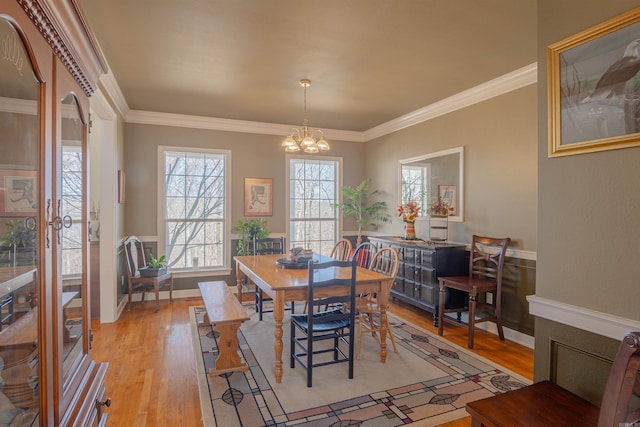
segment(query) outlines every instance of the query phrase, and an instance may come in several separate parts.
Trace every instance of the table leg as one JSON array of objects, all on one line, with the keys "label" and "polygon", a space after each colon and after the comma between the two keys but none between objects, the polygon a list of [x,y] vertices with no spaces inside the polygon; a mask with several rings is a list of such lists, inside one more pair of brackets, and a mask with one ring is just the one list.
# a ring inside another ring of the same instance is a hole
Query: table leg
[{"label": "table leg", "polygon": [[238,291],[238,298],[241,304],[243,302],[242,287],[243,279],[245,276],[244,272],[242,272],[238,263],[236,263],[236,283]]},{"label": "table leg", "polygon": [[276,292],[274,300],[274,313],[273,311],[275,327],[274,335],[275,365],[274,373],[276,379],[276,383],[281,383],[283,372],[283,363],[282,359],[283,347],[283,340],[282,342],[283,333],[284,303],[284,292]]}]

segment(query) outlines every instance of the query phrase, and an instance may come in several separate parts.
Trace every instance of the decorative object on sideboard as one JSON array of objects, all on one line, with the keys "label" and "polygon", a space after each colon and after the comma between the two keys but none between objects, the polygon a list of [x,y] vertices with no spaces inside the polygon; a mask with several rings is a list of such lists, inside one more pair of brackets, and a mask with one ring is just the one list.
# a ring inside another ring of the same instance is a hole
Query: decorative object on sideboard
[{"label": "decorative object on sideboard", "polygon": [[317,129],[309,132],[308,125],[307,116],[306,95],[307,89],[310,85],[311,81],[307,79],[300,80],[300,84],[304,89],[304,117],[302,130],[295,128],[291,128],[288,135],[283,142],[281,146],[285,149],[286,152],[297,152],[301,150],[307,153],[317,153],[320,151],[326,151],[330,149],[329,143],[325,140],[323,130]]},{"label": "decorative object on sideboard", "polygon": [[404,204],[398,205],[398,216],[402,218],[405,223],[405,231],[404,240],[413,240],[417,239],[415,228],[415,222],[421,211],[421,207],[414,201],[409,201]]}]

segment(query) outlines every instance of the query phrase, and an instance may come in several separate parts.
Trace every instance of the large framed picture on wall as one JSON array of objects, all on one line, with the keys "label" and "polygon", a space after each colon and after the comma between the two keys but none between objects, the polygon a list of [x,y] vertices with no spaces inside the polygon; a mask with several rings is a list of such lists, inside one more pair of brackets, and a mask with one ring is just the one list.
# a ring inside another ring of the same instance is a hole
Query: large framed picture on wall
[{"label": "large framed picture on wall", "polygon": [[548,65],[549,157],[553,157],[631,147],[640,145],[640,48],[640,7],[630,11],[550,45],[547,51]]}]

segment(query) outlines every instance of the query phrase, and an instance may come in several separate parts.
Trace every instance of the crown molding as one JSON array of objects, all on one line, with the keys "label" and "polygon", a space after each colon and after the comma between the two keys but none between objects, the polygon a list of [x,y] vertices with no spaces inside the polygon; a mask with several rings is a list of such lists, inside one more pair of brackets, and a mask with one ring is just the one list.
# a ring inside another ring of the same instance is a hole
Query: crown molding
[{"label": "crown molding", "polygon": [[130,109],[113,73],[109,69],[108,73],[104,74],[100,79],[100,84],[104,90],[106,95],[113,103],[116,109],[120,115],[124,118],[129,114]]},{"label": "crown molding", "polygon": [[[462,92],[362,132],[331,129],[324,129],[327,139],[356,142],[367,142],[417,124],[487,100],[532,84],[537,83],[537,62],[526,66]],[[110,72],[102,76],[101,81],[110,97],[127,123],[133,123],[180,127],[271,135],[286,135],[292,126],[279,124],[178,114],[136,110],[130,110],[114,76]]]},{"label": "crown molding", "polygon": [[537,83],[537,62],[526,66],[442,100],[372,128],[364,132],[366,141],[369,141],[394,132],[475,104],[529,85]]},{"label": "crown molding", "polygon": [[[217,118],[169,113],[144,111],[138,110],[130,110],[125,118],[126,122],[131,123],[146,124],[214,130],[260,134],[275,135],[286,135],[291,128],[296,126],[251,121]],[[362,132],[348,131],[329,129],[323,129],[326,139],[332,139],[346,141],[364,142],[362,138]]]}]

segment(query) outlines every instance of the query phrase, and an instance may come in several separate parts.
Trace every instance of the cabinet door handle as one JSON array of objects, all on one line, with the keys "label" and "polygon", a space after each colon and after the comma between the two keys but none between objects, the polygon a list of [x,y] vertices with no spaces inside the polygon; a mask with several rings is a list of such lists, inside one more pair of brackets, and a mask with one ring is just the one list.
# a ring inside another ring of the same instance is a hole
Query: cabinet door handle
[{"label": "cabinet door handle", "polygon": [[[72,218],[68,215],[61,217],[61,201],[62,200],[58,199],[57,204],[57,216],[48,221],[47,225],[51,226],[54,231],[56,231],[58,244],[61,244],[61,236],[60,232],[62,228],[70,228],[73,224]],[[49,217],[51,214],[51,201],[49,198],[47,206],[47,216]],[[51,246],[47,230],[47,247]]]},{"label": "cabinet door handle", "polygon": [[111,399],[109,396],[108,398],[101,402],[99,400],[98,403],[99,405],[109,407],[111,406]]}]

